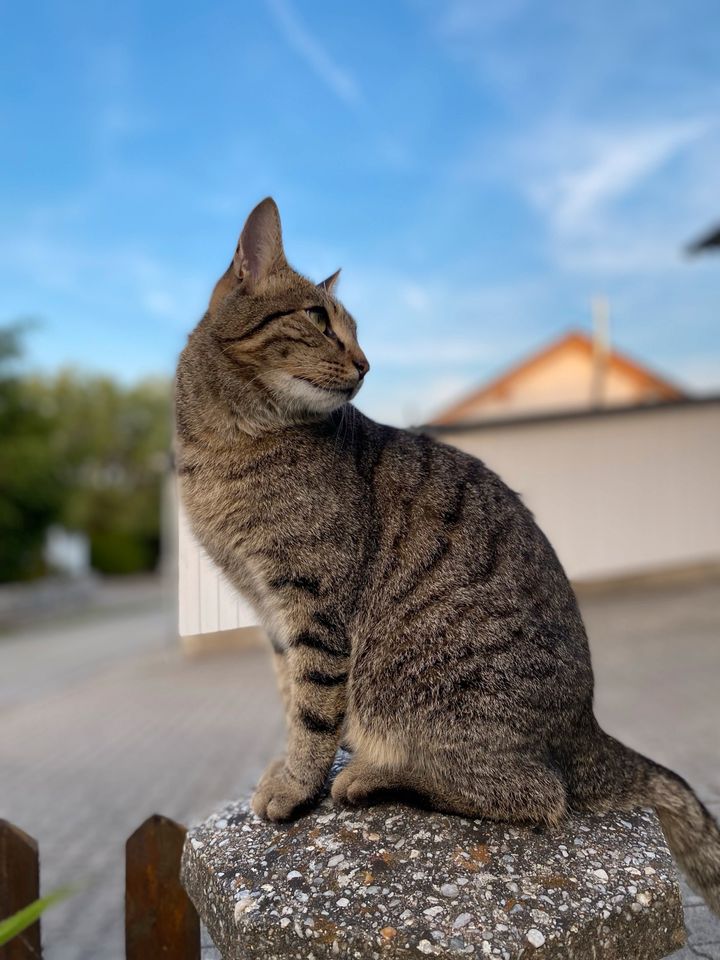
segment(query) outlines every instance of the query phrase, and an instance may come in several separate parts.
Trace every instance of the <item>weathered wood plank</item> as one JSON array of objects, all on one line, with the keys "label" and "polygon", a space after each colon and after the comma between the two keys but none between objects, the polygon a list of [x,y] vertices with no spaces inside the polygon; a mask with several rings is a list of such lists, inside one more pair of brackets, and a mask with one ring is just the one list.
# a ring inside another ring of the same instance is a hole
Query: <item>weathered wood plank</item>
[{"label": "weathered wood plank", "polygon": [[[9,917],[39,898],[39,855],[37,841],[6,820],[0,820],[0,920]],[[42,957],[40,922],[37,922],[0,949],[0,960],[37,960]]]},{"label": "weathered wood plank", "polygon": [[160,960],[163,956],[175,960],[200,960],[200,927],[196,911],[181,885],[179,877],[181,858],[186,831],[184,827],[165,817],[154,815],[144,822],[126,842],[126,898],[125,921],[126,960]]}]

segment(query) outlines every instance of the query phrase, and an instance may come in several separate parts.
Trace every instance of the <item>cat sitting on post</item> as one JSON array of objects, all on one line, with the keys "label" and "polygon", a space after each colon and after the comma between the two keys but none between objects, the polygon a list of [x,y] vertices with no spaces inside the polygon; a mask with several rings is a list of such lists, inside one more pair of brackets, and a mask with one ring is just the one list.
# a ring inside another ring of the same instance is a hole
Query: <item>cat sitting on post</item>
[{"label": "cat sitting on post", "polygon": [[574,594],[553,549],[518,496],[479,460],[424,436],[374,423],[351,406],[369,368],[353,319],[334,295],[337,273],[318,285],[296,272],[286,261],[277,206],[269,197],[250,213],[229,268],[215,286],[207,312],[191,334],[179,361],[176,384],[177,462],[183,501],[195,535],[234,585],[253,603],[271,640],[289,729],[286,755],[269,766],[254,793],[253,808],[260,817],[285,821],[313,802],[324,783],[342,737],[353,757],[333,782],[332,794],[337,802],[361,803],[386,790],[410,791],[439,811],[520,823],[555,825],[569,812],[655,806],[675,857],[712,908],[720,913],[720,828],[682,778],[626,747],[600,729],[593,712],[593,676],[586,634]]}]

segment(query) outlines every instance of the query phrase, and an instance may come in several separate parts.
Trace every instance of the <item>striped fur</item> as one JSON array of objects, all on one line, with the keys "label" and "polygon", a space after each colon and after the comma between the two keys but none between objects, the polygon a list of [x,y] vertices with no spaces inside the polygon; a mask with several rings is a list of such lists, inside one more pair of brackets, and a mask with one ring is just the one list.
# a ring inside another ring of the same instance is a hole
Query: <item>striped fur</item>
[{"label": "striped fur", "polygon": [[591,810],[656,804],[678,860],[717,910],[720,879],[720,833],[685,782],[613,740],[599,729],[592,713],[593,677],[585,631],[576,600],[555,553],[519,498],[484,463],[427,437],[379,425],[349,404],[368,366],[357,342],[355,322],[332,295],[332,282],[316,286],[288,267],[282,247],[279,218],[273,201],[265,201],[250,215],[231,266],[217,286],[208,311],[192,334],[179,362],[176,386],[178,470],[184,504],[200,542],[257,609],[272,638],[288,722],[287,755],[269,767],[253,798],[258,815],[285,820],[311,803],[325,779],[341,737],[353,747],[354,759],[332,787],[335,799],[356,802],[388,787],[414,791],[438,809],[520,822],[556,824],[570,807]]}]

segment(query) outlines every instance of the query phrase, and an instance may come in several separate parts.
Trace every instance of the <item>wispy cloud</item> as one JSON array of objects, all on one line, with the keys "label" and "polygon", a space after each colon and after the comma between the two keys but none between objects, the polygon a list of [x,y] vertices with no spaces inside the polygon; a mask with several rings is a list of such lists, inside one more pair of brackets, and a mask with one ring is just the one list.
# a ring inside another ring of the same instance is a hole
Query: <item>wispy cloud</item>
[{"label": "wispy cloud", "polygon": [[[518,191],[543,219],[547,254],[560,268],[589,273],[624,274],[681,268],[679,249],[703,219],[703,203],[707,207],[708,188],[717,180],[712,165],[720,147],[718,124],[703,116],[687,120],[670,119],[608,127],[570,119],[542,123],[501,152],[494,173]],[[468,177],[472,164],[467,159],[458,174]]]},{"label": "wispy cloud", "polygon": [[84,309],[97,311],[99,317],[107,307],[107,289],[114,290],[113,311],[119,300],[129,315],[141,315],[156,319],[176,330],[186,329],[190,319],[202,312],[209,284],[207,278],[200,273],[163,260],[139,248],[126,245],[96,246],[54,229],[46,221],[40,226],[33,224],[17,224],[11,232],[0,232],[0,254],[4,269],[10,271],[16,279],[28,283],[38,298],[63,296],[70,297]]},{"label": "wispy cloud", "polygon": [[677,42],[687,23],[651,0],[629,5],[622,0],[609,0],[602,16],[588,7],[552,1],[541,7],[525,0],[489,0],[481,5],[468,0],[449,0],[444,6],[416,0],[450,55],[462,63],[468,82],[497,104],[508,125],[478,126],[472,142],[454,159],[450,178],[469,189],[492,191],[498,185],[522,197],[535,214],[527,225],[536,252],[544,256],[548,267],[583,275],[625,276],[683,269],[679,249],[708,219],[717,197],[717,165],[720,154],[720,125],[715,118],[717,91],[706,74],[711,42],[706,28],[693,29],[693,50]]},{"label": "wispy cloud", "polygon": [[433,5],[433,12],[439,19],[440,32],[446,37],[454,40],[467,39],[469,32],[477,32],[486,33],[499,28],[514,20],[528,8],[528,0],[486,0],[482,3],[478,3],[474,0],[450,0],[444,4],[437,6]]},{"label": "wispy cloud", "polygon": [[319,78],[337,97],[350,106],[357,107],[362,103],[362,96],[359,88],[352,76],[335,61],[301,20],[289,0],[266,0],[266,4],[287,42],[315,73]]},{"label": "wispy cloud", "polygon": [[135,81],[136,69],[130,49],[122,42],[116,40],[97,44],[96,48],[87,51],[82,62],[86,80],[87,97],[92,125],[89,132],[97,152],[96,159],[106,165],[116,160],[118,150],[123,144],[152,128],[153,124],[149,114],[147,98],[138,93]]},{"label": "wispy cloud", "polygon": [[[575,129],[569,137],[562,137],[563,149],[558,167],[529,185],[529,192],[536,204],[548,213],[557,229],[572,232],[585,227],[593,219],[603,214],[609,204],[629,194],[690,144],[700,139],[712,126],[706,119],[687,122],[653,125],[645,129],[597,134]],[[557,144],[557,138],[547,137],[546,142]]]}]

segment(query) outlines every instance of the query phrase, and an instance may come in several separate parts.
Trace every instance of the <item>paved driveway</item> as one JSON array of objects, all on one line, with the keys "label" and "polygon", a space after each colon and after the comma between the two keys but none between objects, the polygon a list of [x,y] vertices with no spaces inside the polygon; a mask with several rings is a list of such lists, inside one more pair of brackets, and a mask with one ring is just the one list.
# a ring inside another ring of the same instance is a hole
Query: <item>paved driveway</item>
[{"label": "paved driveway", "polygon": [[[687,778],[720,819],[720,581],[709,578],[700,581],[592,592],[580,597],[591,641],[597,682],[596,707],[601,724],[611,733]],[[720,960],[720,922],[690,890],[684,887],[689,946],[674,955],[673,960],[696,958]]]},{"label": "paved driveway", "polygon": [[[159,607],[115,614],[107,619],[36,630],[0,642],[0,813],[39,838],[43,856],[43,883],[46,890],[63,882],[90,881],[84,893],[47,916],[44,938],[48,960],[122,960],[123,841],[133,829],[155,810],[185,822],[205,815],[222,802],[247,791],[265,762],[280,746],[283,726],[269,662],[264,650],[188,662],[169,641],[171,622]],[[598,711],[607,729],[689,777],[720,814],[720,696],[720,593],[717,581],[659,588],[638,588],[585,595],[582,601],[588,621],[598,677]],[[720,926],[694,898],[688,897],[688,916],[694,952],[682,951],[676,958],[703,957],[720,960]]]}]

